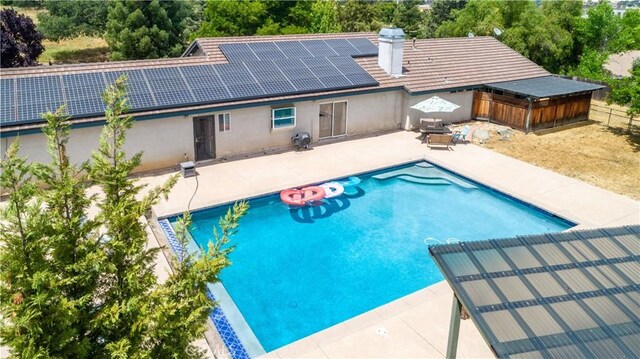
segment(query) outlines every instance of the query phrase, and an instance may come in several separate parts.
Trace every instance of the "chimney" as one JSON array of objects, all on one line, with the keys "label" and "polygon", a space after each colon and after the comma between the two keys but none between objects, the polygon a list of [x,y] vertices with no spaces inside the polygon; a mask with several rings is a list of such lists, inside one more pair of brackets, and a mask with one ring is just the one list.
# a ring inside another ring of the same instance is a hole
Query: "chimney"
[{"label": "chimney", "polygon": [[397,77],[402,75],[403,52],[404,40],[405,34],[401,28],[382,28],[379,34],[379,44],[378,65],[390,75]]}]

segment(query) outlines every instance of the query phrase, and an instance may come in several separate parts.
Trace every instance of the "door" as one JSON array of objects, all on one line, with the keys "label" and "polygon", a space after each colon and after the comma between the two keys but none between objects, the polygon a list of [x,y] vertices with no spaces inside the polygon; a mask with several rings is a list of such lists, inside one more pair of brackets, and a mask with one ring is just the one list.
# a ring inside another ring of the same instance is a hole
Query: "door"
[{"label": "door", "polygon": [[327,104],[320,104],[319,123],[319,138],[328,138],[332,136],[333,116],[333,106],[332,102]]},{"label": "door", "polygon": [[328,138],[346,135],[347,101],[343,101],[341,102],[336,102],[332,103],[320,104],[319,121],[319,138]]},{"label": "door", "polygon": [[215,158],[214,131],[214,116],[207,116],[205,117],[197,117],[193,119],[194,131],[194,137],[195,159],[197,161],[209,160]]},{"label": "door", "polygon": [[334,102],[333,121],[333,136],[341,136],[346,135],[346,130],[347,108],[347,101],[341,102]]}]

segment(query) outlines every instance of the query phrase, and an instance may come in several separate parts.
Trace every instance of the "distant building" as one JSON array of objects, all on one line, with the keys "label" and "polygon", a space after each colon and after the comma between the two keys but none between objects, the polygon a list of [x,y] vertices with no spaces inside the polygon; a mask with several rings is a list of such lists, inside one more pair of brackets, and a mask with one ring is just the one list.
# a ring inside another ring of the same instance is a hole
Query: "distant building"
[{"label": "distant building", "polygon": [[625,77],[630,76],[630,70],[632,69],[633,61],[636,59],[640,58],[640,50],[635,50],[633,51],[629,51],[617,54],[610,55],[607,61],[603,66],[606,70],[611,72],[614,77]]}]

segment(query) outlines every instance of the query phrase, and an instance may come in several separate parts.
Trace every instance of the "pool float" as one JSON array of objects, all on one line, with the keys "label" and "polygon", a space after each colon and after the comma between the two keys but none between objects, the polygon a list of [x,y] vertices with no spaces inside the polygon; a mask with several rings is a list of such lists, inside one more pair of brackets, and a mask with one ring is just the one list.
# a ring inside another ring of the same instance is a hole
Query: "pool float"
[{"label": "pool float", "polygon": [[288,189],[281,191],[280,195],[281,201],[289,205],[296,206],[303,206],[309,204],[310,202],[322,200],[325,195],[324,189],[318,186],[311,186],[300,189]]},{"label": "pool float", "polygon": [[344,187],[349,187],[357,185],[361,183],[361,179],[360,178],[355,176],[351,176],[345,180],[335,181]]},{"label": "pool float", "polygon": [[344,188],[343,185],[337,182],[333,181],[322,184],[322,185],[318,186],[324,189],[325,193],[324,199],[325,198],[331,198],[336,197],[340,195],[344,192]]}]

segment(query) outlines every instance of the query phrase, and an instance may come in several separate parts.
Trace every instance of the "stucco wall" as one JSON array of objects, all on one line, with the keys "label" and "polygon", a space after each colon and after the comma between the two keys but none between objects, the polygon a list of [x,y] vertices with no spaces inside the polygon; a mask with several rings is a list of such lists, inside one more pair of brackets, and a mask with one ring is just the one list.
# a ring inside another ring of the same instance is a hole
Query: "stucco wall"
[{"label": "stucco wall", "polygon": [[320,104],[341,101],[347,101],[347,136],[384,130],[396,129],[400,127],[400,108],[402,99],[399,91],[342,97],[321,100],[292,102],[296,109],[296,127],[277,129],[271,129],[271,106],[254,107],[229,111],[231,119],[231,131],[219,133],[216,121],[216,157],[225,157],[237,154],[258,152],[273,148],[291,145],[290,138],[299,132],[310,132],[315,143],[318,139],[319,129],[319,112]]},{"label": "stucco wall", "polygon": [[[183,116],[137,121],[128,133],[125,149],[130,155],[143,150],[142,165],[135,171],[143,171],[175,166],[185,160],[185,155],[190,159],[194,159],[193,129],[193,118],[229,112],[231,131],[219,132],[217,116],[214,120],[214,131],[216,159],[237,155],[257,153],[275,148],[291,146],[290,138],[298,132],[310,132],[314,142],[318,142],[320,104],[347,100],[347,136],[401,128],[403,96],[402,91],[392,91],[326,99],[292,102],[296,109],[296,127],[277,129],[271,129],[271,113],[272,109],[271,105],[244,108],[225,111],[215,111],[195,116]],[[71,132],[71,137],[67,147],[73,162],[79,163],[89,158],[93,149],[97,148],[101,126],[74,128]],[[33,161],[45,162],[49,160],[44,135],[40,134],[20,135],[21,154]],[[14,141],[15,137],[2,139],[3,148]]]},{"label": "stucco wall", "polygon": [[[185,152],[191,158],[193,158],[193,131],[191,119],[182,117],[141,121],[135,123],[128,133],[125,149],[129,155],[143,150],[143,164],[135,171],[143,171],[174,166],[183,161]],[[97,148],[102,127],[97,125],[92,127],[77,128],[72,129],[67,149],[73,163],[80,163],[90,158],[92,150]],[[49,155],[47,151],[45,136],[41,134],[20,135],[20,155],[28,157],[30,161],[49,162]],[[2,139],[3,154],[6,147],[14,141],[16,137]]]},{"label": "stucco wall", "polygon": [[[403,96],[402,117],[402,127],[406,129],[414,129],[419,127],[419,122],[420,118],[435,118],[442,119],[446,123],[458,122],[471,119],[472,106],[473,100],[473,91],[468,91],[452,93],[448,92],[433,93],[416,96],[410,96],[406,94]],[[426,113],[410,108],[414,105],[433,96],[437,96],[460,106],[461,107],[450,113]]]}]

